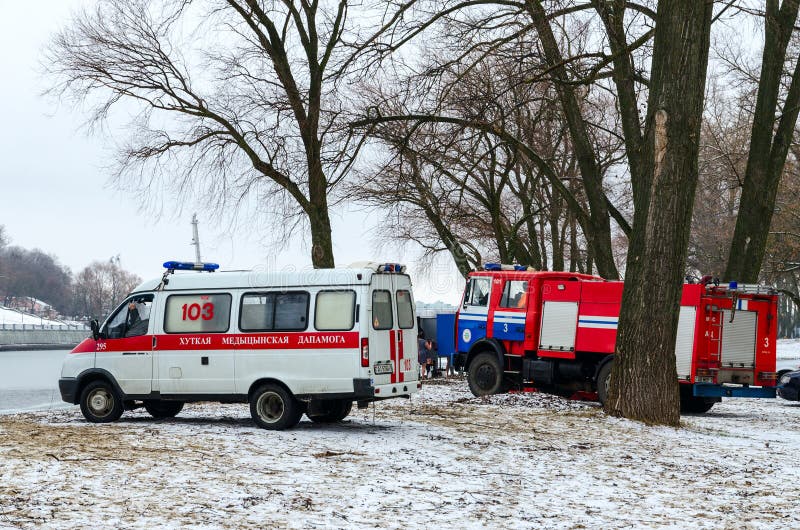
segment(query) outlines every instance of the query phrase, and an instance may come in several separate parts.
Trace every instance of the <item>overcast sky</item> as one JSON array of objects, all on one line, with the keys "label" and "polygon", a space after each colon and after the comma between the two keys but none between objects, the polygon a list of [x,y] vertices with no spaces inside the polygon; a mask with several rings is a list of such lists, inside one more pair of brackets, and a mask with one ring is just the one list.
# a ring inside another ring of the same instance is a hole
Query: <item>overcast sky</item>
[{"label": "overcast sky", "polygon": [[[119,254],[123,267],[146,279],[160,275],[162,262],[172,259],[194,260],[194,251],[191,245],[191,206],[178,216],[165,215],[157,219],[150,212],[141,210],[134,196],[114,189],[109,183],[112,140],[102,134],[90,136],[81,127],[85,116],[40,94],[48,87],[48,79],[41,74],[42,51],[52,35],[68,21],[71,12],[94,3],[89,0],[54,0],[35,2],[0,1],[0,70],[3,80],[0,84],[0,115],[3,121],[0,131],[0,225],[4,225],[12,243],[27,248],[38,248],[56,256],[75,273],[94,260],[107,260]],[[366,260],[400,261],[409,265],[419,300],[457,302],[463,283],[453,265],[444,263],[433,271],[421,271],[416,265],[417,251],[411,250],[385,249],[379,252],[374,242],[375,217],[359,211],[344,212],[340,209],[332,214],[334,249],[337,265]],[[310,258],[300,239],[288,249],[276,254],[269,251],[264,242],[265,235],[246,230],[229,231],[204,220],[204,212],[198,211],[203,260],[219,262],[223,269],[310,267]],[[177,211],[177,205],[166,198],[170,211]]]}]

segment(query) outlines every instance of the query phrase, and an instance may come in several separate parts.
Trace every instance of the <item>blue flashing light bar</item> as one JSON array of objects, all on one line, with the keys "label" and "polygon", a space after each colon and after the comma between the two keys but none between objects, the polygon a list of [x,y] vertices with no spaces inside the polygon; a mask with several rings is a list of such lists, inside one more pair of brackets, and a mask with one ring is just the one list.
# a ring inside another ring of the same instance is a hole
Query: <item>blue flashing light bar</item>
[{"label": "blue flashing light bar", "polygon": [[736,290],[738,287],[738,282],[736,281],[732,281],[730,282],[729,283],[729,290]]},{"label": "blue flashing light bar", "polygon": [[526,271],[530,268],[525,265],[521,265],[517,264],[509,265],[497,263],[484,263],[484,270],[489,271]]},{"label": "blue flashing light bar", "polygon": [[212,272],[219,269],[219,264],[213,263],[198,263],[188,262],[168,261],[163,263],[163,267],[170,270],[191,270]]},{"label": "blue flashing light bar", "polygon": [[386,264],[381,264],[378,269],[378,272],[401,273],[405,271],[405,266],[401,264],[393,263],[388,263]]}]

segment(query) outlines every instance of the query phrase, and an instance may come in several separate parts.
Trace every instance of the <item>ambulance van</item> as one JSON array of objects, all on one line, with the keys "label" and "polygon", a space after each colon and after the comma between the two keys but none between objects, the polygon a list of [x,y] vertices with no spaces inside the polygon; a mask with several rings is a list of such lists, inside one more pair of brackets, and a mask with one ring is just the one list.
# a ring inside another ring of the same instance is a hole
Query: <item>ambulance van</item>
[{"label": "ambulance van", "polygon": [[417,328],[411,282],[402,265],[366,263],[344,269],[325,269],[302,272],[216,271],[217,265],[167,261],[164,276],[138,285],[102,325],[92,321],[92,336],[80,343],[65,359],[59,386],[63,401],[79,405],[87,421],[101,423],[117,421],[125,411],[143,407],[155,418],[175,417],[189,401],[248,402],[254,423],[265,429],[283,429],[295,426],[303,414],[315,422],[337,422],[348,416],[355,401],[362,408],[372,401],[409,396],[420,388],[417,355]]}]

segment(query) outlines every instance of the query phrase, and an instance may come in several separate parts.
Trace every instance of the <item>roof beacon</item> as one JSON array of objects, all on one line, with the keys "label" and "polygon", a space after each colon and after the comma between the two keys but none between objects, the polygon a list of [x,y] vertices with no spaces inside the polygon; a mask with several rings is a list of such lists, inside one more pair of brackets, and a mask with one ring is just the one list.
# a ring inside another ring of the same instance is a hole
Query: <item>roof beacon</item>
[{"label": "roof beacon", "polygon": [[401,273],[404,273],[406,269],[405,265],[394,263],[389,263],[387,264],[381,264],[378,269],[378,272]]},{"label": "roof beacon", "polygon": [[528,271],[533,269],[525,265],[514,264],[486,263],[484,266],[484,270],[489,271]]},{"label": "roof beacon", "polygon": [[163,267],[170,271],[179,270],[191,270],[213,272],[219,268],[219,264],[213,263],[198,263],[190,262],[168,261],[163,263]]}]

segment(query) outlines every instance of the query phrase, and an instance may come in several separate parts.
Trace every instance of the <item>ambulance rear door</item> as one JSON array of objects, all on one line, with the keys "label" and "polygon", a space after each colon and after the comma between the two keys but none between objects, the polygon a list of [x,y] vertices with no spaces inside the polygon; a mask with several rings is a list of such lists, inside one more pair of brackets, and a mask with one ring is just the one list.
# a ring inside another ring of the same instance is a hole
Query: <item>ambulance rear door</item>
[{"label": "ambulance rear door", "polygon": [[395,329],[396,325],[396,317],[393,299],[394,288],[392,274],[373,274],[367,301],[367,313],[369,320],[368,334],[369,342],[369,360],[374,376],[374,382],[376,386],[396,382],[396,368],[392,360],[396,355]]},{"label": "ambulance rear door", "polygon": [[410,278],[405,274],[387,273],[372,274],[372,279],[368,302],[370,362],[376,386],[387,384],[400,383],[418,380],[417,340],[417,329]]}]

